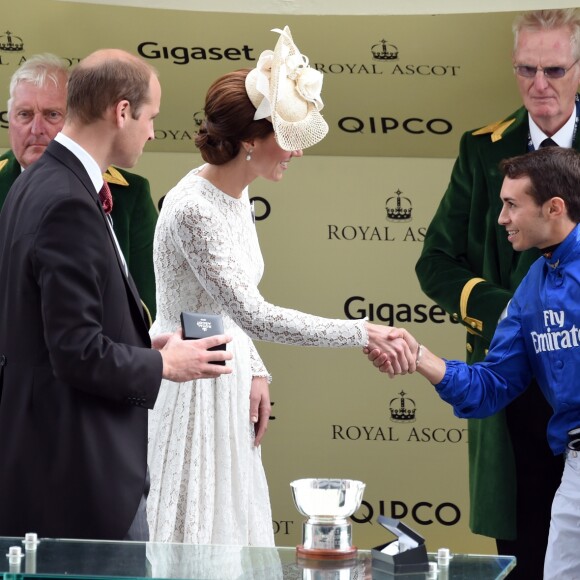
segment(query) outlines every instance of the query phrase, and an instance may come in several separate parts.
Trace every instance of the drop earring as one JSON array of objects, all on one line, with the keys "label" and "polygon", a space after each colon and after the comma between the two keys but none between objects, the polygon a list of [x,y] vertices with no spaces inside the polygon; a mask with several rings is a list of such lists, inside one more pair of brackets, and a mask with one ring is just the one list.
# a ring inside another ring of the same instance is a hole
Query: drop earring
[{"label": "drop earring", "polygon": [[245,159],[249,162],[251,160],[252,156],[251,157],[253,149],[251,149],[247,151],[247,154]]}]

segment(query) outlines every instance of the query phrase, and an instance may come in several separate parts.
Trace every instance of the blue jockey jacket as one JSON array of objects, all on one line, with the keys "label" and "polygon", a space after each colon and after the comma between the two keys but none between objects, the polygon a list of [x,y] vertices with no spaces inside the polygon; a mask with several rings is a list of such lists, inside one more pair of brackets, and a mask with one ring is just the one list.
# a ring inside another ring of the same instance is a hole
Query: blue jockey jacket
[{"label": "blue jockey jacket", "polygon": [[554,411],[547,428],[548,442],[555,455],[564,452],[568,441],[567,431],[580,426],[580,225],[576,226],[551,255],[538,258],[520,284],[507,308],[507,316],[498,325],[485,360],[470,366],[461,361],[447,361],[444,379],[435,387],[441,398],[452,405],[457,416],[464,418],[482,418],[494,414],[520,395],[529,385],[531,378],[535,377],[543,393]]}]

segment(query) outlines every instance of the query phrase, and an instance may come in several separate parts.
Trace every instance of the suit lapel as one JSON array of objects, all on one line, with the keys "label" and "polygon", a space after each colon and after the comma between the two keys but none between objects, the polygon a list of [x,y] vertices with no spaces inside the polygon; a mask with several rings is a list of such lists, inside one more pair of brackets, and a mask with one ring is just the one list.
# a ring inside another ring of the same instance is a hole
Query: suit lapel
[{"label": "suit lapel", "polygon": [[52,156],[74,173],[82,184],[86,192],[94,202],[101,217],[103,225],[106,229],[112,245],[116,258],[118,266],[124,279],[127,292],[131,297],[130,301],[131,307],[137,314],[137,318],[142,322],[142,329],[145,335],[149,338],[148,331],[148,325],[138,291],[127,268],[127,275],[125,268],[125,262],[122,256],[107,217],[102,208],[98,195],[86,170],[78,158],[69,150],[58,142],[53,140],[45,151]]}]

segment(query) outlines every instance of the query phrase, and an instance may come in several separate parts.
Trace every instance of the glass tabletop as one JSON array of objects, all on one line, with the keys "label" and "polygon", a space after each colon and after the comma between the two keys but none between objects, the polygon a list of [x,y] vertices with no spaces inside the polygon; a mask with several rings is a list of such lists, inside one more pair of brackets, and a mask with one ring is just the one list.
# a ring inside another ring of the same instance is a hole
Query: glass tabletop
[{"label": "glass tabletop", "polygon": [[[270,548],[206,545],[40,539],[35,549],[26,549],[22,538],[0,538],[0,578],[5,580],[40,579],[107,579],[252,580],[368,580],[375,578],[400,578],[404,580],[486,580],[505,578],[515,565],[515,557],[453,554],[448,567],[439,567],[436,575],[427,574],[399,575],[378,574],[373,571],[371,551],[359,550],[355,558],[348,560],[314,560],[298,558],[296,548]],[[8,557],[11,548],[21,548],[21,555]],[[436,555],[429,554],[430,561],[436,562]]]}]

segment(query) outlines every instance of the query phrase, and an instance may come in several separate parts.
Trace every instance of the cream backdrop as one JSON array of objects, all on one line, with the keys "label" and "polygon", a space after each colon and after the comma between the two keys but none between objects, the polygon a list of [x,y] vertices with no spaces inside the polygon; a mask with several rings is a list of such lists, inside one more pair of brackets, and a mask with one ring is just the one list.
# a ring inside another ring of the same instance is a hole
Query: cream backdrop
[{"label": "cream backdrop", "polygon": [[[50,0],[22,0],[13,4],[0,32],[0,81],[5,85],[23,57],[49,50],[75,63],[88,53],[104,46],[117,46],[141,55],[159,70],[164,89],[163,106],[156,124],[156,141],[149,146],[151,151],[184,152],[193,151],[193,131],[202,113],[204,94],[212,79],[232,69],[254,66],[262,50],[274,47],[278,35],[269,30],[289,25],[300,49],[310,58],[311,65],[325,73],[324,114],[332,129],[331,136],[314,149],[317,155],[453,157],[461,131],[499,119],[518,103],[510,62],[512,13],[374,16],[318,16],[226,14],[94,5]],[[0,146],[7,146],[5,130],[0,135]],[[0,115],[0,125],[6,127],[6,114]]]},{"label": "cream backdrop", "polygon": [[[500,119],[519,104],[510,64],[512,13],[399,16],[322,16],[223,14],[85,4],[47,0],[19,0],[4,17],[0,35],[0,79],[7,98],[8,81],[18,64],[35,53],[49,51],[75,62],[97,48],[115,46],[143,55],[158,69],[164,92],[162,110],[156,123],[156,141],[151,143],[135,170],[149,178],[156,200],[199,160],[192,141],[208,82],[228,70],[253,65],[262,50],[273,47],[277,37],[269,29],[289,24],[298,45],[325,74],[323,97],[330,133],[326,140],[292,163],[281,184],[261,182],[251,186],[259,216],[269,213],[257,226],[267,265],[261,291],[270,302],[330,317],[367,316],[386,323],[403,324],[444,357],[464,357],[463,330],[421,293],[413,270],[429,222],[447,183],[462,131]],[[377,373],[357,350],[310,349],[259,343],[258,347],[275,379],[271,388],[275,416],[262,450],[270,484],[277,545],[294,545],[300,541],[302,519],[292,504],[289,482],[300,477],[349,477],[366,481],[364,504],[355,516],[354,541],[360,548],[370,548],[393,538],[375,522],[378,514],[399,517],[425,537],[430,551],[444,545],[457,552],[494,552],[493,541],[469,533],[468,519],[466,426],[418,375],[391,381]],[[0,147],[8,147],[6,111],[0,111]],[[404,220],[394,220],[388,210],[398,209]],[[399,420],[405,408],[407,421]]]}]

